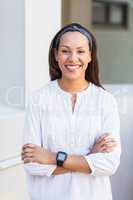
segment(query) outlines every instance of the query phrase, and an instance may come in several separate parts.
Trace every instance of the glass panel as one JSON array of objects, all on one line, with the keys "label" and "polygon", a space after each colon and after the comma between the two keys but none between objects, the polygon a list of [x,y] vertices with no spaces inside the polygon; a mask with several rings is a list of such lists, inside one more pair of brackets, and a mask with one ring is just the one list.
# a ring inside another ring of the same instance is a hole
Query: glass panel
[{"label": "glass panel", "polygon": [[104,23],[105,21],[105,8],[104,4],[96,2],[93,3],[92,18],[94,23]]},{"label": "glass panel", "polygon": [[110,22],[114,24],[121,24],[122,22],[122,7],[120,6],[111,5],[110,8]]}]

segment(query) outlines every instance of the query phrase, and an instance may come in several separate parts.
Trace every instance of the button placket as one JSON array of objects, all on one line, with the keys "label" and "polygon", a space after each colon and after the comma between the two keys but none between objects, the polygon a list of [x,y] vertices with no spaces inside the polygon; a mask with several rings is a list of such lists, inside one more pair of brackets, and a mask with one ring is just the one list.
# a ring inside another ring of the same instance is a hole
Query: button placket
[{"label": "button placket", "polygon": [[[76,101],[75,105],[74,110],[75,111],[71,112],[70,123],[70,138],[71,136],[70,143],[70,148],[72,152],[74,151],[76,144],[76,134],[75,136],[76,132],[75,133],[76,129],[76,124],[77,118],[77,114],[79,110],[79,96],[77,93]],[[72,108],[72,104],[71,102],[71,106]]]}]

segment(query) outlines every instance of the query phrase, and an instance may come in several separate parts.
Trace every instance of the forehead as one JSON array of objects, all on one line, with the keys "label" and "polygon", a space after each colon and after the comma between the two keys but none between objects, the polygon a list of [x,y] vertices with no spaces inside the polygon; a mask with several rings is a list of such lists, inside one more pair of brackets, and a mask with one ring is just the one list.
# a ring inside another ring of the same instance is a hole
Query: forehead
[{"label": "forehead", "polygon": [[74,32],[68,32],[62,35],[60,39],[60,45],[66,45],[70,46],[74,45],[79,46],[88,46],[88,42],[89,44],[87,37],[81,33],[76,31]]}]

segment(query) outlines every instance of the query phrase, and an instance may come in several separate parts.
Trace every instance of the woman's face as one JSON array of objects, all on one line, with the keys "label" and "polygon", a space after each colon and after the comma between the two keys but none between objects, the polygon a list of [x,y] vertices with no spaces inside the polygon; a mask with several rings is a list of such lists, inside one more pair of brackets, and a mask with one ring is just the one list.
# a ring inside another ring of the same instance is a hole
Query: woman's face
[{"label": "woman's face", "polygon": [[85,79],[85,72],[88,66],[88,63],[91,62],[91,53],[89,48],[88,39],[84,35],[79,32],[67,32],[61,37],[59,46],[58,51],[55,52],[55,57],[60,69],[62,73],[62,79],[75,80],[81,80]]}]

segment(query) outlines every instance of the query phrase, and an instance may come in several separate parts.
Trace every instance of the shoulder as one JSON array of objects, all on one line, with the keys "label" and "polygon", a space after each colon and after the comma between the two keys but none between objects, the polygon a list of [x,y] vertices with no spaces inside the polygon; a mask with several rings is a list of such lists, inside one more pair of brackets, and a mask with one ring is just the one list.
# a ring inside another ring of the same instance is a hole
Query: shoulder
[{"label": "shoulder", "polygon": [[42,87],[32,92],[31,96],[33,97],[46,95],[47,94],[51,92],[51,91],[55,89],[56,81],[50,81],[48,82]]},{"label": "shoulder", "polygon": [[110,105],[116,105],[117,104],[115,96],[110,92],[107,90],[97,86],[93,84],[92,87],[92,91],[94,96],[99,100],[100,100],[101,104],[105,105],[103,106]]}]

